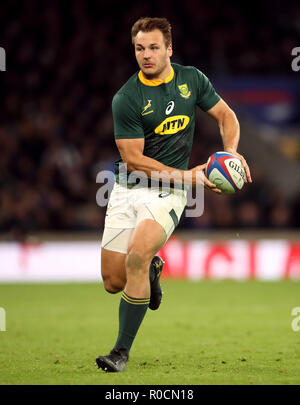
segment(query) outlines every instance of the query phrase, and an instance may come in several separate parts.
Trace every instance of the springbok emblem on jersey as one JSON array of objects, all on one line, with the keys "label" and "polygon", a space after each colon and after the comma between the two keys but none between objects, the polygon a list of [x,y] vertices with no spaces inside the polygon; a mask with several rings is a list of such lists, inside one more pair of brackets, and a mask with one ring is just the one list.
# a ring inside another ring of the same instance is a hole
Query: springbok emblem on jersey
[{"label": "springbok emblem on jersey", "polygon": [[180,94],[183,98],[188,99],[190,97],[191,93],[192,92],[188,89],[188,85],[186,83],[182,85],[178,85],[178,86],[180,93]]},{"label": "springbok emblem on jersey", "polygon": [[151,101],[153,100],[148,100],[148,104],[146,105],[141,113],[141,115],[145,115],[149,114],[153,112],[153,110],[149,111],[145,111],[148,109],[153,106],[151,106]]}]

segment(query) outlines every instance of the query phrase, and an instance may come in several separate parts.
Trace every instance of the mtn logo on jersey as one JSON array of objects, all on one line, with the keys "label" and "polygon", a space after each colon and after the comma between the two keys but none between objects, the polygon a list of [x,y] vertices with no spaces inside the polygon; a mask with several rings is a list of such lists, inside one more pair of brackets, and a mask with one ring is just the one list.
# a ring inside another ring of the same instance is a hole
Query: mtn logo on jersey
[{"label": "mtn logo on jersey", "polygon": [[186,128],[190,120],[191,119],[187,116],[183,115],[177,115],[179,116],[174,116],[166,118],[160,125],[155,128],[155,133],[161,135],[170,134],[174,134]]},{"label": "mtn logo on jersey", "polygon": [[180,93],[180,94],[183,98],[188,99],[190,97],[191,93],[192,92],[188,89],[188,85],[186,83],[182,85],[178,85],[178,86]]}]

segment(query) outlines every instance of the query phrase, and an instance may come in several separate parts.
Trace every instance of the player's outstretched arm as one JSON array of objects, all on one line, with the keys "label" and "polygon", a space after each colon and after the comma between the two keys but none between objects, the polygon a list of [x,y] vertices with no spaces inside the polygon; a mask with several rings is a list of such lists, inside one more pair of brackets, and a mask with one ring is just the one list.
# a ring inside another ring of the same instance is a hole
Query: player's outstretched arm
[{"label": "player's outstretched arm", "polygon": [[249,167],[244,157],[238,153],[237,154],[237,149],[240,136],[240,128],[239,123],[235,114],[231,108],[221,99],[214,107],[206,112],[215,119],[218,123],[223,142],[224,148],[225,151],[231,153],[239,158],[242,163],[244,169],[247,177],[247,181],[251,183],[252,181]]},{"label": "player's outstretched arm", "polygon": [[156,180],[169,181],[172,183],[179,183],[183,184],[184,176],[185,171],[167,166],[152,158],[148,157],[143,154],[144,146],[144,138],[136,138],[132,139],[117,139],[116,142],[118,148],[123,162],[127,164],[127,167],[130,172],[137,171],[142,172],[148,177]]},{"label": "player's outstretched arm", "polygon": [[[135,138],[133,139],[117,139],[116,143],[123,161],[126,164],[129,171],[135,171],[144,172],[147,177],[157,180],[160,180],[172,183],[182,184],[194,186],[198,184],[203,184],[205,188],[209,189],[216,192],[220,192],[213,183],[208,180],[204,174],[205,164],[201,165],[189,170],[182,170],[167,166],[152,158],[148,157],[143,154],[144,146],[144,138]],[[197,177],[197,172],[201,175]]]}]

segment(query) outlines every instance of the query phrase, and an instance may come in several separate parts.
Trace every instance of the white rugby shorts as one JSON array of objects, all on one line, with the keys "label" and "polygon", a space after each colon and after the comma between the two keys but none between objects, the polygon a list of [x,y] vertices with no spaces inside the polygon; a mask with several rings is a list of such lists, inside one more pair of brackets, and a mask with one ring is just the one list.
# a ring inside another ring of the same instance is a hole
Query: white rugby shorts
[{"label": "white rugby shorts", "polygon": [[106,213],[105,224],[102,240],[102,247],[106,249],[126,254],[131,236],[134,230],[140,222],[146,219],[152,219],[160,224],[166,232],[166,242],[173,232],[179,221],[186,204],[187,190],[164,188],[154,188],[140,187],[128,188],[116,182],[111,193]]}]

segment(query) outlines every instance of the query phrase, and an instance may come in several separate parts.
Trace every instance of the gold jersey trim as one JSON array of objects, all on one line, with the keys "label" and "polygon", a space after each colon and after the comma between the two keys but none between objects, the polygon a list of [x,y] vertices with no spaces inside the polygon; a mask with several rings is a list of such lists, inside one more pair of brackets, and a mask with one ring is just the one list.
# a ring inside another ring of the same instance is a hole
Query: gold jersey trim
[{"label": "gold jersey trim", "polygon": [[160,79],[150,80],[146,79],[143,74],[141,70],[139,71],[138,76],[140,81],[144,84],[148,86],[158,86],[164,83],[168,83],[169,82],[173,79],[174,75],[174,71],[172,65],[171,67],[171,73],[167,76],[165,80]]}]

